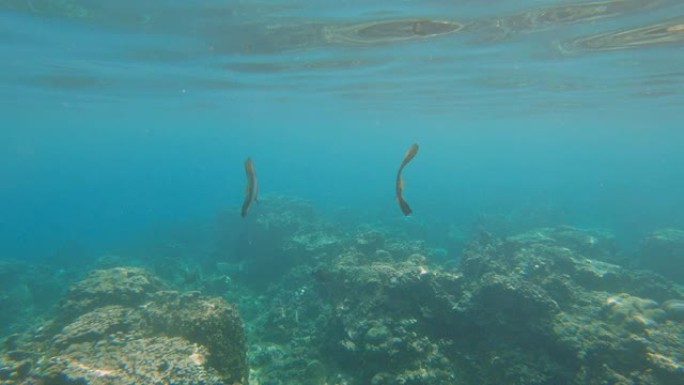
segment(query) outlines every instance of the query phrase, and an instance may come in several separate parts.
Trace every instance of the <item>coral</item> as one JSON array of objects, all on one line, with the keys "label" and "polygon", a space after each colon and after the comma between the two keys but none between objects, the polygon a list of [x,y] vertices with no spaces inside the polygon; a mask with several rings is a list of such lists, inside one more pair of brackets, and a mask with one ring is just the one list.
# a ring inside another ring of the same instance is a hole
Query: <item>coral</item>
[{"label": "coral", "polygon": [[666,313],[659,306],[655,301],[634,296],[623,293],[606,298],[604,309],[605,313],[610,321],[614,323],[621,324],[625,329],[636,332],[644,331],[646,329],[654,326],[665,317]]},{"label": "coral", "polygon": [[614,263],[621,259],[617,255],[617,245],[614,235],[608,231],[600,230],[588,230],[580,229],[568,226],[562,226],[558,227],[553,227],[537,229],[512,236],[506,238],[506,242],[517,248],[535,245],[544,245],[554,247],[564,248],[573,252],[573,255],[579,258],[588,258],[593,260]]},{"label": "coral", "polygon": [[568,227],[546,228],[500,239],[484,232],[469,245],[457,269],[442,270],[439,257],[424,242],[392,237],[390,230],[369,226],[346,235],[323,227],[313,230],[306,226],[283,237],[272,252],[290,259],[286,267],[265,291],[242,301],[252,314],[249,331],[254,380],[269,385],[330,383],[359,385],[376,384],[436,384],[593,385],[606,384],[678,385],[684,340],[684,322],[680,322],[678,298],[684,298],[683,288],[648,271],[631,271],[617,251],[612,234]]},{"label": "coral", "polygon": [[441,352],[445,347],[445,341],[427,335],[421,331],[417,319],[384,319],[364,319],[355,324],[350,323],[346,324],[346,338],[340,340],[337,346],[333,348],[340,361],[351,368],[362,368],[360,374],[362,383],[368,381],[372,384],[451,384],[455,375],[452,366],[452,362]]},{"label": "coral", "polygon": [[39,364],[37,370],[42,373],[41,378],[48,383],[108,385],[167,384],[225,384],[224,378],[213,368],[204,364],[209,353],[205,347],[177,337],[153,337],[136,339],[118,338],[106,340],[96,344],[84,343],[71,345],[60,353]]},{"label": "coral", "polygon": [[[452,263],[446,271],[443,257],[437,249],[380,227],[356,227],[348,234],[326,225],[294,201],[276,199],[247,218],[257,229],[250,240],[259,242],[234,263],[211,261],[214,271],[197,276],[193,286],[214,291],[236,302],[249,321],[244,331],[236,307],[219,298],[206,297],[197,292],[176,293],[144,270],[124,268],[96,271],[72,288],[60,309],[64,316],[4,340],[0,362],[0,383],[123,384],[136,383],[163,383],[246,384],[247,378],[264,385],[315,385],[324,383],[357,385],[426,384],[599,385],[603,384],[680,385],[684,374],[684,288],[650,271],[634,271],[617,252],[611,234],[568,227],[545,228],[503,238],[482,232],[467,247],[458,267]],[[258,278],[250,291],[239,281],[247,277]],[[193,272],[198,266],[185,259],[183,267]],[[262,275],[255,267],[270,270]],[[247,353],[253,368],[247,369]]]},{"label": "coral", "polygon": [[62,315],[67,318],[79,315],[98,307],[109,305],[136,306],[142,304],[149,294],[165,288],[163,283],[141,268],[124,267],[101,270],[96,270],[90,273],[87,277],[70,288],[65,298],[61,304]]},{"label": "coral", "polygon": [[371,230],[360,232],[356,237],[356,248],[360,251],[364,253],[372,253],[380,249],[384,246],[385,240],[384,234],[378,231]]},{"label": "coral", "polygon": [[472,313],[473,317],[478,324],[497,328],[500,332],[502,328],[509,329],[511,333],[524,333],[526,339],[535,336],[545,335],[549,333],[550,323],[554,315],[559,309],[558,303],[550,297],[548,293],[543,288],[528,281],[495,274],[490,274],[483,277],[471,296],[471,308],[467,310]]},{"label": "coral", "polygon": [[[95,271],[82,281],[73,286],[62,309],[68,313],[27,334],[5,342],[8,352],[7,369],[1,375],[18,381],[69,384],[132,384],[147,383],[202,384],[247,384],[246,343],[241,319],[234,307],[221,299],[204,297],[196,293],[182,293],[152,290],[165,286],[144,270],[129,268],[115,268]],[[29,352],[41,352],[40,357]]]},{"label": "coral", "polygon": [[[676,298],[681,294],[678,288],[646,274],[637,274],[609,261],[614,257],[611,245],[594,250],[604,261],[587,257],[595,233],[582,234],[580,229],[546,230],[507,239],[483,236],[467,250],[459,271],[446,272],[433,265],[420,243],[384,238],[382,250],[368,242],[359,247],[359,234],[350,236],[345,252],[320,261],[310,274],[288,274],[273,292],[271,310],[257,322],[260,338],[253,356],[260,380],[273,384],[304,383],[307,361],[316,360],[329,371],[339,367],[338,374],[324,376],[329,383],[340,376],[353,384],[461,384],[490,383],[529,384],[595,384],[639,377],[646,384],[657,384],[667,376],[652,364],[647,353],[655,353],[670,357],[683,342],[663,337],[656,341],[652,335],[665,335],[664,330],[675,330],[676,325],[663,323],[665,311],[651,301],[639,297]],[[608,292],[627,293],[612,306],[605,304]],[[631,324],[640,319],[654,321],[642,323],[647,328],[636,328]]]},{"label": "coral", "polygon": [[131,332],[138,326],[141,317],[132,309],[116,305],[112,305],[95,309],[78,317],[75,321],[63,327],[61,331],[53,337],[53,342],[56,347],[65,347],[73,344],[85,342],[95,342],[104,339],[108,336],[119,332],[124,333]]},{"label": "coral", "polygon": [[427,332],[425,326],[435,320],[452,313],[453,299],[461,290],[460,275],[429,270],[424,256],[415,254],[400,262],[391,263],[388,259],[389,253],[377,253],[370,257],[356,254],[341,255],[336,265],[331,266],[325,277],[317,283],[317,288],[334,307],[328,321],[330,334],[323,338],[326,348],[338,364],[353,369],[361,383],[382,384],[451,384],[455,375],[450,359],[442,353],[447,342],[438,334]]},{"label": "coral", "polygon": [[224,375],[228,383],[244,382],[248,376],[246,358],[246,341],[240,317],[236,309],[222,299],[202,297],[197,293],[180,294],[175,292],[159,292],[153,296],[151,302],[143,307],[142,312],[152,327],[169,335],[178,335],[207,347],[210,353],[208,363]]},{"label": "coral", "polygon": [[326,231],[314,230],[315,231],[300,232],[293,235],[286,243],[284,249],[290,252],[322,252],[333,250],[335,250],[341,241],[339,237]]}]

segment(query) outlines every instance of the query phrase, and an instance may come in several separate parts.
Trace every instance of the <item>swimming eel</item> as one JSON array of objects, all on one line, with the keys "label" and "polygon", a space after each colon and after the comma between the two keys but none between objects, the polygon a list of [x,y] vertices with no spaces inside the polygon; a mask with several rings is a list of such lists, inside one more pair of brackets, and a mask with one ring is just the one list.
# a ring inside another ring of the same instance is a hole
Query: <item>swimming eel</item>
[{"label": "swimming eel", "polygon": [[245,189],[245,197],[242,206],[241,213],[241,217],[245,218],[252,202],[256,202],[258,193],[258,184],[253,161],[249,156],[245,161],[245,170],[247,179],[247,183]]},{"label": "swimming eel", "polygon": [[405,155],[397,173],[396,181],[395,185],[396,191],[396,197],[399,203],[400,208],[404,215],[409,216],[412,212],[412,211],[408,204],[404,199],[402,193],[403,193],[404,183],[402,175],[402,172],[405,166],[414,158],[417,153],[419,148],[417,144],[413,144],[408,150]]}]

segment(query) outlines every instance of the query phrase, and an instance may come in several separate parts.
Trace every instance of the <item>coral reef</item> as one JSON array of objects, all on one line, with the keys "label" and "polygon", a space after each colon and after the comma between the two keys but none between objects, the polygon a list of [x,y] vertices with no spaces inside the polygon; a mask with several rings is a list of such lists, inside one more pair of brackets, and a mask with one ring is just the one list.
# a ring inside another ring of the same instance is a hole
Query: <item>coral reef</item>
[{"label": "coral reef", "polygon": [[[668,361],[681,363],[684,340],[677,338],[666,339],[661,336],[683,336],[684,329],[682,323],[664,322],[666,311],[661,308],[657,301],[684,297],[682,288],[648,273],[631,271],[599,260],[611,260],[613,254],[612,247],[605,250],[608,255],[597,253],[594,259],[586,258],[581,243],[573,246],[563,242],[550,241],[533,232],[503,240],[489,239],[473,244],[463,262],[464,275],[470,280],[476,276],[487,277],[492,270],[507,277],[523,279],[550,300],[558,304],[558,309],[550,319],[551,334],[527,332],[523,339],[538,346],[538,357],[544,357],[562,370],[554,372],[564,374],[554,380],[569,384],[578,383],[594,384],[613,383],[674,384],[672,374],[661,364]],[[521,318],[510,317],[508,313],[504,319],[511,331],[511,322],[518,323],[526,320],[540,326],[531,313]],[[505,327],[489,331],[495,335],[505,332],[500,341],[512,340]],[[575,229],[571,239],[587,238],[583,231]],[[530,379],[526,381],[506,381],[510,383],[546,383]],[[521,364],[519,378],[529,371]],[[667,358],[660,362],[651,358],[655,356]],[[565,227],[564,232],[572,231]],[[512,298],[509,293],[505,298]]]},{"label": "coral reef", "polygon": [[684,289],[649,272],[633,271],[612,262],[621,260],[610,233],[562,227],[541,229],[501,239],[483,232],[467,249],[458,270],[442,270],[422,244],[393,239],[385,234],[363,232],[347,236],[343,253],[319,260],[317,266],[296,268],[274,289],[269,313],[255,320],[257,330],[269,330],[252,342],[255,374],[264,384],[305,384],[306,362],[316,362],[316,368],[325,368],[325,380],[331,383],[368,384],[625,384],[672,385],[681,383],[684,345],[684,324],[680,319]]},{"label": "coral reef", "polygon": [[460,276],[452,273],[433,274],[425,266],[425,257],[415,254],[403,261],[393,263],[384,252],[375,254],[377,261],[368,261],[364,255],[352,254],[342,256],[339,261],[329,272],[326,280],[319,280],[317,285],[325,299],[333,305],[328,328],[332,334],[327,336],[325,349],[337,360],[336,364],[356,372],[360,383],[385,384],[447,384],[452,382],[455,375],[450,368],[452,363],[442,352],[448,347],[449,341],[432,332],[430,327],[431,321],[440,322],[440,316],[450,312],[450,293],[459,293],[461,284]]},{"label": "coral reef", "polygon": [[66,317],[81,314],[98,307],[117,304],[131,306],[140,305],[150,293],[164,289],[165,285],[142,268],[126,267],[124,268],[115,268],[104,270],[96,270],[92,272],[83,280],[72,286],[60,305],[62,315]]},{"label": "coral reef", "polygon": [[[568,227],[548,227],[501,237],[480,230],[464,250],[458,264],[447,260],[435,246],[409,236],[402,226],[360,225],[345,231],[320,219],[307,203],[275,196],[251,212],[244,227],[251,229],[229,258],[198,261],[180,257],[179,270],[196,273],[191,280],[162,281],[147,270],[135,267],[116,267],[92,271],[66,293],[51,321],[29,324],[25,332],[6,335],[0,347],[0,384],[135,384],[140,383],[231,384],[292,385],[346,384],[351,385],[478,385],[566,385],[681,385],[684,380],[684,288],[653,271],[633,269],[620,252],[612,233]],[[657,240],[644,241],[644,250],[675,258],[679,249],[675,231],[667,231]],[[171,267],[156,268],[155,264],[169,262],[163,258],[149,258],[149,268],[176,277]],[[190,287],[203,290],[182,292],[172,290]],[[12,295],[1,298],[12,307]],[[109,264],[120,265],[125,259],[118,258]],[[25,267],[5,267],[14,273]],[[244,328],[238,310],[247,321]]]},{"label": "coral reef", "polygon": [[142,313],[146,319],[154,329],[166,334],[182,336],[190,341],[200,344],[208,349],[210,353],[207,363],[233,381],[243,381],[248,377],[245,351],[246,340],[241,321],[236,308],[219,298],[204,298],[196,292],[192,293],[180,294],[176,292],[157,292],[151,296],[150,302],[143,306]]},{"label": "coral reef", "polygon": [[[247,384],[246,342],[241,320],[235,308],[220,298],[208,298],[196,293],[182,293],[158,290],[165,287],[161,281],[140,268],[115,268],[94,271],[83,280],[72,286],[61,306],[62,313],[54,320],[24,334],[5,340],[5,354],[0,372],[0,381],[14,381],[10,383],[109,384],[169,383],[180,384]],[[39,357],[35,352],[42,352]]]},{"label": "coral reef", "polygon": [[643,331],[654,326],[666,316],[666,312],[659,307],[658,303],[653,300],[641,298],[624,293],[612,296],[606,299],[604,307],[605,314],[610,322],[621,325],[624,329],[636,332]]},{"label": "coral reef", "polygon": [[223,379],[214,368],[205,366],[206,357],[210,355],[209,351],[203,346],[191,343],[180,337],[152,337],[133,339],[116,339],[97,344],[84,343],[70,345],[59,354],[40,364],[37,370],[42,373],[40,378],[48,383],[73,384],[124,384],[128,385],[145,384],[162,384],[166,383],[181,384],[224,384]]}]

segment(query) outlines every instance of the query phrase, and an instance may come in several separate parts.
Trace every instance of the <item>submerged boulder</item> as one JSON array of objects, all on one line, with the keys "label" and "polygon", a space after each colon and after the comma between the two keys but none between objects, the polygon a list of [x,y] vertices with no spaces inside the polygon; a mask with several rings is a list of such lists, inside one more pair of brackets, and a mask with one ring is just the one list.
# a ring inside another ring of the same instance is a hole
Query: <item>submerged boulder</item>
[{"label": "submerged boulder", "polygon": [[175,292],[161,292],[154,295],[151,302],[142,308],[142,313],[153,329],[168,335],[181,336],[190,341],[200,344],[208,349],[207,363],[224,375],[232,382],[243,381],[248,377],[248,369],[246,359],[246,340],[241,319],[236,308],[220,298],[203,297],[196,292],[182,294]]},{"label": "submerged boulder", "polygon": [[142,268],[130,267],[119,267],[108,269],[96,270],[88,274],[86,278],[71,287],[60,306],[60,311],[65,318],[77,316],[96,308],[108,305],[119,305],[131,307],[137,306],[143,303],[148,295],[166,287],[161,281]]},{"label": "submerged boulder", "polygon": [[279,284],[267,314],[256,324],[265,331],[254,349],[257,378],[268,384],[305,383],[306,362],[317,362],[314,368],[326,367],[328,374],[314,377],[331,383],[368,384],[435,384],[592,385],[607,384],[678,385],[683,377],[681,352],[684,347],[684,322],[680,322],[682,288],[650,272],[634,271],[621,265],[610,234],[567,227],[543,229],[505,238],[482,236],[468,247],[458,269],[443,270],[432,255],[407,241],[373,233],[352,236],[346,251],[330,258],[321,258],[308,275],[293,274]]},{"label": "submerged boulder", "polygon": [[208,350],[201,345],[192,343],[183,338],[159,336],[138,339],[112,338],[95,344],[85,343],[70,345],[58,355],[52,357],[40,364],[38,369],[41,373],[39,378],[47,383],[62,384],[106,384],[127,385],[150,384],[176,384],[180,385],[203,384],[225,384],[221,375],[215,368],[206,365],[206,359],[210,355]]},{"label": "submerged boulder", "polygon": [[[205,297],[197,293],[183,293],[154,290],[165,287],[160,281],[142,269],[132,268],[116,268],[96,271],[72,287],[62,307],[64,314],[14,345],[23,347],[25,352],[32,353],[6,356],[6,367],[12,368],[8,375],[23,383],[85,384],[101,385],[143,384],[215,384],[246,385],[248,381],[247,350],[242,321],[235,307],[220,298]],[[29,368],[20,373],[18,368]]]},{"label": "submerged boulder", "polygon": [[[499,327],[491,327],[498,322],[489,322],[484,330],[490,341],[489,349],[496,349],[498,357],[518,351],[514,356],[523,356],[535,351],[534,362],[547,361],[546,369],[530,365],[530,361],[521,361],[518,368],[507,366],[508,375],[495,376],[493,365],[474,366],[466,369],[474,379],[491,378],[491,383],[505,383],[632,384],[680,384],[683,377],[681,352],[684,347],[684,325],[676,320],[680,302],[676,298],[684,297],[682,288],[651,273],[631,270],[609,262],[614,260],[610,247],[592,255],[594,232],[582,236],[581,231],[565,229],[557,231],[545,229],[503,239],[490,238],[471,244],[462,263],[465,280],[474,294],[466,311],[479,310],[480,316],[474,318],[479,325],[483,319],[498,319]],[[548,377],[553,367],[556,377]],[[485,353],[476,348],[475,355]],[[529,376],[536,371],[542,376]]]}]

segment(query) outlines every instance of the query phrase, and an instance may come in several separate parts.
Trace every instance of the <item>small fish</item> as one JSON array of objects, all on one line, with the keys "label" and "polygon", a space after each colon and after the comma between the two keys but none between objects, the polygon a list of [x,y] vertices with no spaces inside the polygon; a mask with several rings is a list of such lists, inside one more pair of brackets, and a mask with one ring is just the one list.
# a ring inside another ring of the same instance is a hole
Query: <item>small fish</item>
[{"label": "small fish", "polygon": [[412,212],[412,211],[408,204],[404,199],[402,194],[404,187],[404,183],[402,175],[402,172],[405,166],[414,158],[417,153],[419,148],[417,144],[413,144],[408,150],[405,155],[397,173],[395,188],[396,188],[396,197],[399,203],[400,208],[405,216],[409,216]]},{"label": "small fish", "polygon": [[252,202],[256,202],[258,194],[258,183],[255,171],[254,164],[251,158],[249,156],[245,161],[245,170],[247,179],[247,183],[245,189],[245,196],[242,207],[241,211],[241,215],[243,218],[246,216],[250,206]]}]

